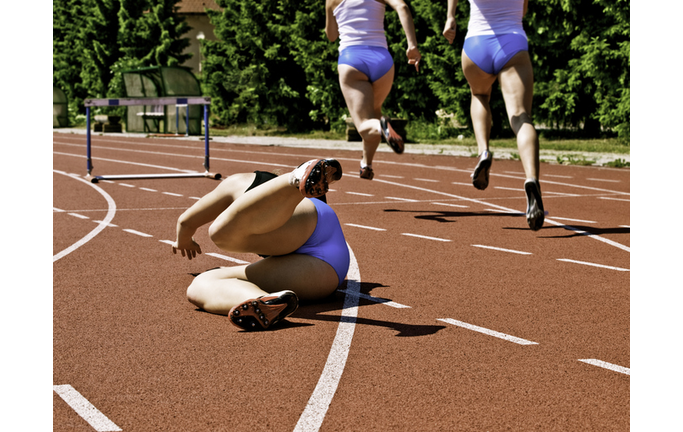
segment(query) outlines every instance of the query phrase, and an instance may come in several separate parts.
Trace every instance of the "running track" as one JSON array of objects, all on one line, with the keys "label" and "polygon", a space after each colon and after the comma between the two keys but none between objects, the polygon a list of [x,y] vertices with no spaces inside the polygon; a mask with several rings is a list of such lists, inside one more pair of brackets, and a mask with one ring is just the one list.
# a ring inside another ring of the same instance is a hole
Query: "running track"
[{"label": "running track", "polygon": [[[535,233],[527,229],[521,163],[495,160],[488,190],[481,192],[468,184],[474,158],[378,153],[373,182],[357,178],[359,151],[302,149],[211,143],[211,171],[227,175],[259,169],[287,171],[313,157],[337,157],[346,173],[327,196],[342,223],[353,258],[347,283],[327,301],[303,306],[284,325],[271,332],[245,333],[230,325],[225,317],[203,313],[186,301],[184,293],[194,274],[216,266],[255,261],[257,256],[221,252],[210,241],[204,228],[196,237],[205,253],[190,262],[172,254],[168,242],[173,239],[178,215],[218,183],[208,179],[131,180],[93,184],[85,181],[85,136],[54,133],[53,138],[53,420],[54,431],[294,431],[360,431],[629,430],[630,399],[630,170],[542,164],[542,184],[547,215],[544,229]],[[202,170],[202,141],[93,136],[93,174],[166,173]]]}]

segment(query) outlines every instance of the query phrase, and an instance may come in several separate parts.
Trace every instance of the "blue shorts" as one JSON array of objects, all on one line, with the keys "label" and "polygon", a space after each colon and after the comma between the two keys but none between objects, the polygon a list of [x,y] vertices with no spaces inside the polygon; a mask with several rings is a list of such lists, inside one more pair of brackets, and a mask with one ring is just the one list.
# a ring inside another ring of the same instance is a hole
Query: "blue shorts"
[{"label": "blue shorts", "polygon": [[340,286],[345,279],[350,265],[350,256],[343,232],[336,214],[329,205],[317,199],[310,199],[315,205],[317,212],[317,224],[313,233],[303,246],[292,253],[303,254],[315,257],[331,265],[335,271],[339,279]]},{"label": "blue shorts", "polygon": [[496,76],[504,67],[513,56],[522,51],[528,51],[528,42],[525,35],[516,33],[510,33],[499,35],[486,35],[474,36],[466,38],[464,44],[463,49],[468,57],[481,69],[485,72]]},{"label": "blue shorts", "polygon": [[386,48],[374,46],[356,45],[352,45],[343,49],[339,55],[338,60],[338,65],[343,64],[351,66],[363,73],[367,76],[370,82],[373,82],[384,76],[392,67],[394,63],[391,55]]}]

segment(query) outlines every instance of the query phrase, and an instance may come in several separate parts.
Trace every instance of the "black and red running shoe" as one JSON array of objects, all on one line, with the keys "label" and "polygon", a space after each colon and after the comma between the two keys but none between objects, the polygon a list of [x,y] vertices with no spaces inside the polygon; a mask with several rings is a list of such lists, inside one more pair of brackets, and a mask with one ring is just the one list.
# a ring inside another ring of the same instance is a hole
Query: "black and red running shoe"
[{"label": "black and red running shoe", "polygon": [[385,116],[380,117],[381,132],[385,139],[387,143],[392,149],[396,153],[401,155],[404,151],[404,143],[403,139],[393,128],[390,123],[390,119]]},{"label": "black and red running shoe", "polygon": [[245,301],[229,310],[229,318],[232,324],[244,330],[265,330],[284,319],[296,311],[299,303],[298,298],[294,292],[289,290],[285,290]]},{"label": "black and red running shoe", "polygon": [[303,196],[310,198],[316,198],[325,195],[329,189],[329,184],[342,178],[342,168],[339,162],[334,159],[315,159],[304,163],[297,168],[294,172],[295,184],[299,189]]}]

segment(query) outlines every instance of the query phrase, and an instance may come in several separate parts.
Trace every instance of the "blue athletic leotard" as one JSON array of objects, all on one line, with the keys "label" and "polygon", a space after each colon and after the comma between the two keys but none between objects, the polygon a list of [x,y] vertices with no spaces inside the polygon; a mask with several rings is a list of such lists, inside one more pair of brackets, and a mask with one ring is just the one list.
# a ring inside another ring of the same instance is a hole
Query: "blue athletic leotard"
[{"label": "blue athletic leotard", "polygon": [[305,244],[292,253],[299,254],[303,254],[315,257],[331,265],[337,274],[339,280],[339,284],[342,284],[347,274],[350,263],[350,256],[346,242],[337,216],[333,209],[327,204],[317,199],[310,199],[315,205],[318,218],[316,228]]}]

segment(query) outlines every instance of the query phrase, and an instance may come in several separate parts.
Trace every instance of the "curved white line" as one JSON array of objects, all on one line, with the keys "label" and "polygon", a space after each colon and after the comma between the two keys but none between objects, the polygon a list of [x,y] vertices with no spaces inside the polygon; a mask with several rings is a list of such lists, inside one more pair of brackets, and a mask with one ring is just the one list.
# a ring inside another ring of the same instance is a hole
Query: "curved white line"
[{"label": "curved white line", "polygon": [[82,178],[64,173],[53,169],[53,173],[58,173],[83,182],[91,186],[104,197],[108,204],[108,211],[106,216],[98,225],[95,229],[77,242],[53,256],[53,263],[72,252],[89,241],[102,231],[113,219],[116,211],[116,204],[109,194],[96,185]]},{"label": "curved white line", "polygon": [[347,277],[347,288],[338,329],[330,350],[327,361],[317,385],[306,406],[294,430],[300,432],[318,431],[321,426],[336,390],[345,366],[355,328],[358,309],[361,279],[357,261],[350,247],[347,243],[350,255],[350,265]]}]

